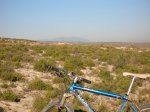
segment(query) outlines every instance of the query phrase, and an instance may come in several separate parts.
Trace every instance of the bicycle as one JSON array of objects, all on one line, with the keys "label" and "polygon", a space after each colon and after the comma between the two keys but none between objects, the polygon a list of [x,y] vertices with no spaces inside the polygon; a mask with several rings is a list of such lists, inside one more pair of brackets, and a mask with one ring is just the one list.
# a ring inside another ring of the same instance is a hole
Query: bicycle
[{"label": "bicycle", "polygon": [[64,75],[65,74],[66,74],[73,79],[72,85],[70,87],[70,92],[68,93],[64,93],[61,99],[54,102],[48,104],[42,111],[43,112],[74,112],[74,111],[70,104],[67,103],[66,100],[68,98],[72,95],[70,94],[74,94],[74,96],[78,98],[81,103],[90,111],[88,112],[95,112],[95,111],[83,98],[78,92],[77,90],[85,91],[88,92],[109,97],[122,100],[123,102],[120,109],[120,112],[123,112],[128,101],[130,108],[131,108],[133,112],[150,112],[150,103],[142,105],[141,107],[136,106],[128,99],[134,82],[136,77],[137,78],[145,79],[149,77],[150,77],[150,75],[149,74],[145,75],[136,74],[132,73],[128,73],[128,72],[123,73],[124,76],[130,76],[134,77],[132,79],[126,95],[122,95],[114,93],[104,91],[100,90],[96,90],[94,89],[81,86],[78,86],[77,83],[80,82],[91,83],[91,81],[87,79],[80,77],[79,77],[73,72],[71,72],[69,73],[61,69],[51,66],[47,66],[48,70],[52,70],[56,71],[56,73],[59,77]]}]

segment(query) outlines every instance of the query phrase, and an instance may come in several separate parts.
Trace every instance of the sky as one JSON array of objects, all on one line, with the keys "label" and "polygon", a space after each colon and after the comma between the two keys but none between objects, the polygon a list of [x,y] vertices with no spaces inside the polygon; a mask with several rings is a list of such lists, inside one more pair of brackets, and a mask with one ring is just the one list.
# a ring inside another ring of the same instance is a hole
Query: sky
[{"label": "sky", "polygon": [[4,37],[24,39],[39,40],[47,39],[50,40],[54,38],[62,37],[73,38],[77,37],[84,38],[92,42],[150,42],[150,0],[0,0],[0,37]]}]

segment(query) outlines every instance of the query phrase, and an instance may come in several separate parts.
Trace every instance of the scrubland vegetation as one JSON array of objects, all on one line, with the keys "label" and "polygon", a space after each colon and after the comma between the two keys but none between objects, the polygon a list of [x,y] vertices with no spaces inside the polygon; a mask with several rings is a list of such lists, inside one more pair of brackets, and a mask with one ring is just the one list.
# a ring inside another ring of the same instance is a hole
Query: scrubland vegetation
[{"label": "scrubland vegetation", "polygon": [[[0,79],[2,83],[0,85],[0,101],[17,101],[21,100],[20,95],[13,89],[17,83],[25,84],[25,88],[23,87],[23,91],[31,92],[38,91],[43,94],[37,93],[33,101],[31,111],[36,112],[40,112],[41,110],[48,102],[58,98],[62,95],[63,92],[67,91],[67,88],[64,88],[64,85],[70,85],[62,78],[56,77],[52,71],[47,71],[44,64],[47,64],[71,71],[73,71],[80,75],[84,77],[91,77],[91,79],[94,77],[100,81],[92,80],[92,84],[88,85],[84,85],[90,87],[97,89],[100,89],[106,91],[110,91],[116,93],[125,94],[129,86],[130,81],[130,77],[123,77],[122,74],[123,72],[144,73],[150,73],[150,48],[143,48],[129,45],[123,48],[116,46],[111,45],[93,44],[84,44],[74,43],[68,44],[46,43],[41,43],[30,41],[22,40],[0,39]],[[144,81],[140,79],[137,79],[132,90],[132,99],[136,102],[140,103],[144,100],[146,102],[150,100],[150,88],[143,88]],[[31,79],[33,80],[28,80],[24,74],[19,73],[14,71],[23,68],[28,64],[29,64],[33,70],[42,73],[47,73],[51,74],[51,77],[46,77],[45,80],[37,76]],[[83,93],[83,97],[91,104],[94,103],[93,106],[99,111],[103,110],[108,111],[112,111],[111,108],[107,108],[108,104],[107,99],[101,99],[104,101],[99,101],[100,98],[96,99],[87,93]],[[82,106],[77,100],[73,100],[74,108],[82,112],[84,108]],[[117,108],[121,101],[111,100],[112,104],[115,101],[117,106],[113,108]],[[108,68],[111,66],[113,68]],[[22,94],[25,95],[26,93]],[[98,103],[103,102],[105,103]]]}]

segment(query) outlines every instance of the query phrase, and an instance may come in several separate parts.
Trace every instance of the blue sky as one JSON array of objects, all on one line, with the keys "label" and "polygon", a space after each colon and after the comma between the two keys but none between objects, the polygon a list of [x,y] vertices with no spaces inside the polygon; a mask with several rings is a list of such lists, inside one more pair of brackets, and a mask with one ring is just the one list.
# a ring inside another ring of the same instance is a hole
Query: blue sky
[{"label": "blue sky", "polygon": [[79,37],[87,39],[91,41],[124,42],[150,42],[150,0],[0,0],[0,36],[7,37],[20,38],[38,40],[46,39],[50,39],[58,37]]}]

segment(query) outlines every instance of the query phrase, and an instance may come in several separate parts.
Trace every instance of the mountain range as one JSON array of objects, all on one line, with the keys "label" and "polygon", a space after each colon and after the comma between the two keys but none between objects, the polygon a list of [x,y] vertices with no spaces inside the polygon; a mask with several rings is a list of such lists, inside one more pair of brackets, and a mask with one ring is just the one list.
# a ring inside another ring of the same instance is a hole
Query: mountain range
[{"label": "mountain range", "polygon": [[48,41],[61,42],[91,42],[89,40],[84,38],[78,37],[56,37],[58,38],[54,38],[50,39],[51,38],[42,39],[42,41]]}]

